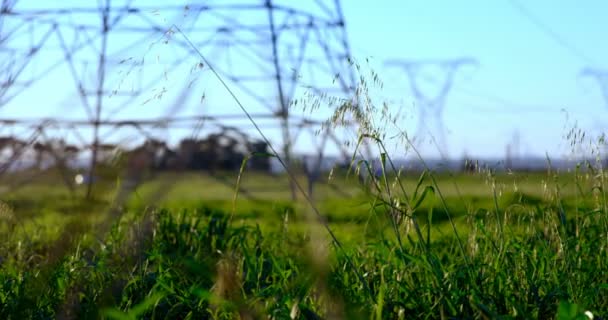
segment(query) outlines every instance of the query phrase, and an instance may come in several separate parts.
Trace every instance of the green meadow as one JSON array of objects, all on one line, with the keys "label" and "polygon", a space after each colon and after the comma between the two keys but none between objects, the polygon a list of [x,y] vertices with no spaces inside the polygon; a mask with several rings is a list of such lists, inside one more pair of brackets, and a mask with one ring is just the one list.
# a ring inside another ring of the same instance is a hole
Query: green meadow
[{"label": "green meadow", "polygon": [[[589,166],[568,171],[521,172],[499,173],[484,169],[470,174],[426,171],[401,173],[360,181],[351,171],[323,175],[315,184],[309,201],[300,193],[295,201],[291,198],[288,176],[243,172],[239,179],[236,173],[207,174],[192,172],[155,174],[124,196],[124,181],[110,178],[96,184],[93,199],[85,199],[85,185],[71,191],[62,185],[56,171],[38,172],[34,183],[16,184],[23,177],[7,176],[5,184],[15,186],[3,193],[0,214],[0,319],[88,318],[93,319],[428,319],[587,319],[586,311],[600,318],[608,308],[608,215],[603,172]],[[296,177],[301,186],[308,185],[305,176]]]}]

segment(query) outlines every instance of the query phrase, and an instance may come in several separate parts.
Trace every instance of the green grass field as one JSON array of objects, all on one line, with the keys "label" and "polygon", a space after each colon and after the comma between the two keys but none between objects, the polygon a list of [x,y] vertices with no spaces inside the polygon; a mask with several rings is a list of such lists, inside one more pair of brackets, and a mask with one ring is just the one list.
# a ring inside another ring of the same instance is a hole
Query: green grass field
[{"label": "green grass field", "polygon": [[[236,174],[162,173],[144,183],[119,204],[121,180],[109,180],[96,186],[95,200],[85,200],[83,185],[70,193],[53,172],[39,173],[34,181],[4,192],[0,209],[0,319],[98,318],[115,319],[410,319],[414,318],[519,319],[586,319],[585,310],[599,317],[608,311],[608,212],[602,172],[549,172],[496,174],[488,172],[455,175],[444,173],[407,174],[361,185],[356,178],[340,175],[317,182],[313,196],[319,217],[301,195],[297,201],[291,201],[287,175],[269,176],[245,172],[235,201]],[[7,177],[5,184],[14,186],[19,177]]]}]

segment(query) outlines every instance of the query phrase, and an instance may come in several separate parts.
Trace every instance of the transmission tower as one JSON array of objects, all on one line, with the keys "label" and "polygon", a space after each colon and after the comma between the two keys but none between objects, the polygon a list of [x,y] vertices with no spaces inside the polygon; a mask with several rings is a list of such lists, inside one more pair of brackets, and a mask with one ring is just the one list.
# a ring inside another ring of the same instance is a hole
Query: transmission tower
[{"label": "transmission tower", "polygon": [[[429,135],[437,147],[441,157],[444,158],[447,156],[447,144],[442,116],[446,101],[447,96],[452,86],[457,71],[461,68],[467,65],[477,65],[477,60],[470,58],[460,58],[449,60],[418,60],[414,61],[406,60],[391,60],[386,62],[386,65],[391,66],[398,67],[405,71],[406,76],[408,77],[410,88],[418,105],[418,120],[415,138],[416,143],[420,148],[423,139]],[[443,74],[442,81],[436,81],[428,78],[421,74],[422,69],[432,67],[439,67]],[[433,94],[423,92],[421,88],[421,82],[430,80],[439,86],[437,91]]]},{"label": "transmission tower", "polygon": [[607,108],[608,108],[608,71],[606,70],[598,69],[589,67],[585,68],[581,71],[581,76],[589,77],[595,79],[599,85],[602,94]]},{"label": "transmission tower", "polygon": [[[581,70],[581,76],[586,77],[592,78],[592,79],[596,80],[600,87],[601,92],[604,100],[605,105],[608,109],[608,70],[601,69],[588,67]],[[604,143],[602,147],[605,154],[608,153],[608,146]],[[605,132],[605,125],[600,125],[601,132]],[[607,164],[606,160],[604,160]]]},{"label": "transmission tower", "polygon": [[[295,95],[305,89],[320,94],[351,96],[355,80],[349,65],[350,52],[340,0],[317,0],[304,3],[282,0],[227,0],[207,1],[202,4],[173,3],[165,6],[149,0],[105,0],[72,6],[58,2],[42,2],[30,0],[2,0],[0,15],[0,122],[5,126],[18,127],[35,133],[45,129],[47,136],[59,131],[74,138],[90,150],[90,175],[94,174],[100,144],[111,136],[116,137],[126,128],[139,134],[198,127],[211,122],[224,126],[232,126],[257,136],[253,128],[231,100],[219,97],[228,95],[201,60],[201,53],[235,92],[260,127],[276,134],[271,139],[281,150],[288,165],[300,131],[310,132],[324,120],[290,108]],[[51,106],[46,104],[47,116],[27,116],[18,109],[38,107],[31,103],[48,104],[52,95],[58,102]],[[204,95],[215,95],[217,99],[201,104],[205,97],[192,97],[201,86],[206,88]],[[170,88],[161,84],[172,77],[178,84]],[[145,104],[151,100],[164,100],[152,108]],[[76,102],[61,96],[71,94],[79,96]],[[232,110],[226,104],[233,104]]]},{"label": "transmission tower", "polygon": [[520,141],[521,139],[519,130],[515,129],[512,136],[511,141],[507,143],[506,148],[505,166],[507,170],[513,170],[519,165],[518,162],[520,159]]}]

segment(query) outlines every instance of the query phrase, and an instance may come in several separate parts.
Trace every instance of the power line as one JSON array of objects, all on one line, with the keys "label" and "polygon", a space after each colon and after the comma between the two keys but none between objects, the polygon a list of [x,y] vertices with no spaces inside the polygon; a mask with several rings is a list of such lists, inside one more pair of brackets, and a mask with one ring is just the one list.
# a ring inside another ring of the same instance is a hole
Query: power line
[{"label": "power line", "polygon": [[[560,107],[544,105],[532,105],[519,102],[496,94],[492,92],[482,91],[459,85],[453,85],[452,90],[460,92],[479,99],[494,103],[503,108],[501,109],[496,109],[475,107],[476,111],[485,112],[522,113],[541,113],[561,111],[566,109]],[[441,81],[435,77],[430,75],[425,75],[420,77],[423,80],[434,85],[441,85]],[[397,89],[401,89],[401,87],[395,86],[390,86],[390,88]]]},{"label": "power line", "polygon": [[518,1],[516,0],[507,0],[508,3],[518,12],[532,23],[546,35],[572,54],[582,60],[589,64],[596,64],[594,60],[587,55],[560,35],[545,23],[542,21],[529,10]]},{"label": "power line", "polygon": [[531,105],[526,104],[511,100],[495,94],[487,92],[483,92],[478,90],[474,90],[466,87],[459,86],[455,86],[454,90],[467,94],[473,97],[479,98],[487,101],[492,102],[499,104],[504,107],[507,107],[508,110],[493,110],[489,108],[477,108],[484,111],[481,112],[496,112],[505,111],[511,113],[519,113],[523,112],[530,113],[537,113],[561,111],[566,108],[558,108],[549,106]]}]

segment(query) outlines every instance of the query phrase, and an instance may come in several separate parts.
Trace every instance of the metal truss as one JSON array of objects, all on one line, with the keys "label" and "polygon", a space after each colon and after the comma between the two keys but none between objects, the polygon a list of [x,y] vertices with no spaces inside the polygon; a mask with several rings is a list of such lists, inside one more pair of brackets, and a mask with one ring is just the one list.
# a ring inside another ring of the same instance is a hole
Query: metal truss
[{"label": "metal truss", "polygon": [[[349,65],[351,57],[340,0],[319,0],[303,2],[272,0],[255,1],[237,0],[206,1],[202,4],[165,4],[144,0],[103,0],[84,3],[2,0],[0,11],[0,129],[9,136],[18,133],[24,137],[33,136],[32,142],[43,133],[49,137],[58,136],[78,143],[82,149],[90,149],[90,174],[94,174],[100,146],[108,141],[119,141],[127,136],[120,132],[131,130],[146,138],[167,131],[200,130],[201,126],[233,127],[255,137],[243,114],[224,106],[230,100],[220,98],[225,94],[196,53],[203,53],[213,64],[213,68],[227,81],[263,128],[277,133],[273,142],[282,146],[283,156],[288,164],[293,151],[298,145],[309,146],[311,141],[297,141],[303,131],[313,135],[325,116],[293,109],[294,97],[304,91],[348,97],[354,92],[354,76]],[[334,132],[325,129],[322,134],[331,138],[311,139],[319,143],[313,149],[322,155],[328,140],[339,142]],[[37,110],[45,110],[46,114],[38,114]],[[31,115],[24,115],[26,109],[31,111]]]}]

